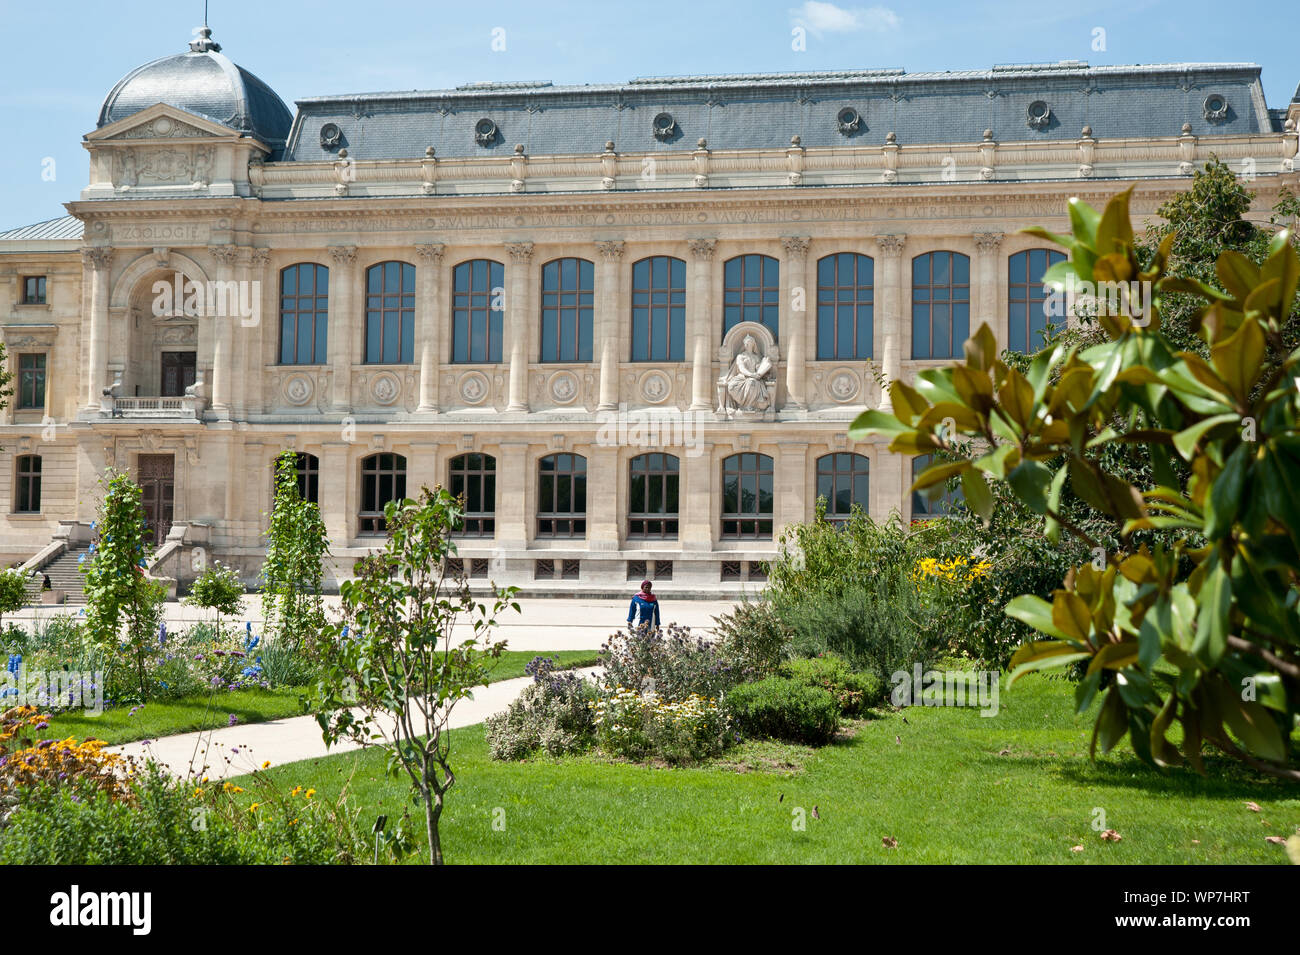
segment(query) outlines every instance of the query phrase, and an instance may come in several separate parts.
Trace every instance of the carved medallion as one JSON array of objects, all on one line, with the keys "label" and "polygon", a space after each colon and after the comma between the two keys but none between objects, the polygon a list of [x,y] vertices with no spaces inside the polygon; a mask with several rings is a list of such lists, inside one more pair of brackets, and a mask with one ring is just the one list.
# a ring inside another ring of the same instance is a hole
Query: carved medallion
[{"label": "carved medallion", "polygon": [[672,394],[672,382],[667,374],[658,370],[652,370],[643,375],[640,382],[640,392],[645,401],[655,404],[662,403]]},{"label": "carved medallion", "polygon": [[297,374],[289,377],[284,386],[284,394],[287,401],[296,406],[302,406],[308,404],[312,399],[314,392],[314,383],[309,375]]},{"label": "carved medallion", "polygon": [[577,398],[580,390],[578,379],[571,371],[558,371],[551,377],[549,386],[551,395],[555,402],[559,404],[569,404]]},{"label": "carved medallion", "polygon": [[838,369],[830,375],[827,389],[830,397],[837,402],[846,403],[857,397],[860,389],[860,379],[851,369]]},{"label": "carved medallion", "polygon": [[467,404],[474,405],[480,404],[488,397],[490,390],[490,385],[486,376],[479,372],[467,372],[460,380],[459,389],[461,397]]},{"label": "carved medallion", "polygon": [[375,401],[382,405],[391,405],[399,398],[402,389],[401,383],[397,376],[390,372],[381,372],[374,376],[370,384],[370,390]]}]

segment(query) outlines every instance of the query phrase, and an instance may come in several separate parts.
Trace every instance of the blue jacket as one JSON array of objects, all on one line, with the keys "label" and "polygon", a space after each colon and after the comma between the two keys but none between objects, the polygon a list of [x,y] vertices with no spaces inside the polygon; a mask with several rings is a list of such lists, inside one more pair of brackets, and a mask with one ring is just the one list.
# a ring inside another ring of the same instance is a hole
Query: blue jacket
[{"label": "blue jacket", "polygon": [[652,623],[654,627],[660,627],[660,615],[658,602],[653,594],[647,594],[639,592],[632,598],[629,610],[628,621],[629,625],[635,625],[648,622]]}]

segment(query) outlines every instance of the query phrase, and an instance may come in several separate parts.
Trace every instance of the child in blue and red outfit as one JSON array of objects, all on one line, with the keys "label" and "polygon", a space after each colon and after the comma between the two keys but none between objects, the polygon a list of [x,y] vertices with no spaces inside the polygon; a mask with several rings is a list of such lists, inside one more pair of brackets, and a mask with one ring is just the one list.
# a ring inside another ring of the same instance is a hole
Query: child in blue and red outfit
[{"label": "child in blue and red outfit", "polygon": [[628,624],[633,627],[649,623],[657,629],[660,625],[660,615],[659,606],[655,596],[652,592],[652,582],[644,579],[641,583],[641,590],[632,598],[628,618]]}]

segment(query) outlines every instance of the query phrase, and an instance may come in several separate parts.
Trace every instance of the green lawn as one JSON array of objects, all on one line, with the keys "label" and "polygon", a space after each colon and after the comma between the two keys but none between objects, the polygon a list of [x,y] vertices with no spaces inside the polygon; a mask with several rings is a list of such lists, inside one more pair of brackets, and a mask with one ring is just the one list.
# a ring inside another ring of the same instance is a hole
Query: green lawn
[{"label": "green lawn", "polygon": [[[97,716],[78,711],[57,714],[50,721],[50,728],[42,733],[59,738],[99,738],[113,745],[226,725],[232,713],[242,725],[302,715],[299,699],[306,691],[306,687],[281,687],[272,690],[250,689],[199,695],[172,700],[151,702],[132,713],[130,707],[109,708]],[[539,654],[534,651],[505,651],[495,666],[489,683],[523,676],[526,664]],[[541,655],[557,658],[562,667],[590,666],[597,662],[596,651],[545,651]]]},{"label": "green lawn", "polygon": [[[1286,863],[1284,848],[1264,842],[1267,835],[1288,835],[1300,828],[1300,788],[1253,775],[1222,759],[1207,759],[1208,778],[1187,771],[1157,772],[1120,750],[1092,765],[1086,757],[1092,718],[1072,716],[1072,685],[1034,675],[1001,695],[1002,711],[990,719],[973,710],[913,708],[855,724],[852,737],[818,751],[769,743],[744,745],[728,756],[729,765],[674,770],[610,762],[594,756],[516,763],[490,761],[481,725],[454,733],[456,781],[442,820],[444,852],[452,863],[833,863]],[[380,811],[395,821],[409,804],[406,787],[384,777],[384,753],[369,750],[272,768],[279,783],[314,787],[325,797],[345,787],[366,832]],[[1092,826],[1098,809],[1123,841],[1106,843]],[[796,810],[807,814],[806,831],[793,828]],[[897,838],[897,849],[882,846],[884,837]],[[1257,803],[1263,811],[1248,811],[1246,801]]]}]

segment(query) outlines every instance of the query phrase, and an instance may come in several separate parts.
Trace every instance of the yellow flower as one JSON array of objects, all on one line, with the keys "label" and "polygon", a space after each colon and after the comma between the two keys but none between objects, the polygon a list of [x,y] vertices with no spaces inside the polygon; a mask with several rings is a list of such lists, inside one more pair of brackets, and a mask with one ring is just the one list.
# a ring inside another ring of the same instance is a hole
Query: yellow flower
[{"label": "yellow flower", "polygon": [[268,769],[271,764],[269,760],[268,761],[264,761],[261,768],[264,769]]},{"label": "yellow flower", "polygon": [[316,791],[314,788],[309,788],[305,793],[305,798],[310,799],[315,795]]},{"label": "yellow flower", "polygon": [[199,798],[203,795],[205,791],[201,788],[197,788],[193,791],[192,798]]},{"label": "yellow flower", "polygon": [[249,807],[249,812],[256,812],[260,805],[260,803],[254,802]]},{"label": "yellow flower", "polygon": [[290,793],[291,796],[295,797],[302,792],[302,786],[295,786]]}]

